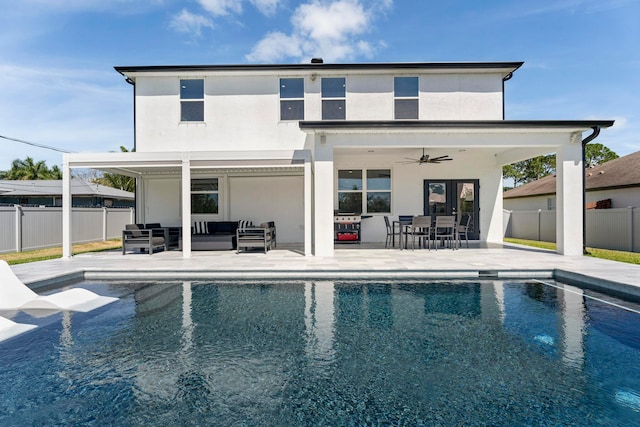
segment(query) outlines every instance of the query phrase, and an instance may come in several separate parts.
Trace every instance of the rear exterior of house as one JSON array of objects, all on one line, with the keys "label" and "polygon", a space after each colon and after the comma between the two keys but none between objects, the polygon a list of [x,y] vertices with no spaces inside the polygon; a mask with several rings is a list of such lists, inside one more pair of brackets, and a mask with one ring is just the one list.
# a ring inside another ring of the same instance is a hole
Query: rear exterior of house
[{"label": "rear exterior of house", "polygon": [[[576,214],[574,205],[581,195],[582,133],[610,126],[611,121],[504,121],[504,87],[521,62],[444,63],[325,64],[317,61],[308,64],[115,67],[134,88],[135,153],[65,154],[64,174],[74,167],[93,167],[137,177],[137,222],[156,222],[189,230],[195,221],[235,220],[276,221],[279,243],[303,243],[306,255],[332,256],[334,248],[334,214],[342,213],[362,214],[361,242],[384,242],[385,236],[384,216],[466,214],[472,217],[470,237],[488,242],[502,242],[502,165],[557,151],[561,193],[559,215],[559,253],[574,254],[581,251],[582,224],[563,220]],[[184,256],[190,256],[189,233],[185,233]]]}]

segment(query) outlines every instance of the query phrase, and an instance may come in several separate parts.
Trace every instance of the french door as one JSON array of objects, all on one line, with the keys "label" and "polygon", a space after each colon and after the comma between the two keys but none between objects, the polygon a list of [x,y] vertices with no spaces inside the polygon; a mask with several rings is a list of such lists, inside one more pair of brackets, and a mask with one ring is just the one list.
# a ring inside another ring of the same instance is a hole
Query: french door
[{"label": "french door", "polygon": [[480,231],[478,227],[479,223],[479,180],[475,179],[469,179],[467,180],[424,180],[424,195],[423,200],[424,206],[423,210],[425,215],[429,215],[433,217],[441,215],[455,215],[458,221],[470,215],[469,230],[469,239],[479,240]]}]

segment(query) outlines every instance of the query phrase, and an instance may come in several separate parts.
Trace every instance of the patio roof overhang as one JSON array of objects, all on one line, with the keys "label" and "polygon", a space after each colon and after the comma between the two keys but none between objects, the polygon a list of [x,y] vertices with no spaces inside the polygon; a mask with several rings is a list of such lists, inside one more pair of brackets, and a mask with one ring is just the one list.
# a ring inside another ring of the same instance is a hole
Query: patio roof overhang
[{"label": "patio roof overhang", "polygon": [[91,168],[109,172],[138,178],[150,175],[181,175],[184,160],[188,160],[193,174],[210,172],[232,174],[261,173],[303,173],[305,163],[309,161],[311,155],[305,150],[255,150],[253,151],[217,151],[195,152],[154,152],[80,153],[66,154],[65,158],[70,168]]},{"label": "patio roof overhang", "polygon": [[614,120],[443,120],[435,121],[413,120],[373,121],[335,121],[303,121],[299,122],[300,129],[308,133],[378,133],[462,133],[476,132],[485,133],[512,133],[516,131],[520,133],[577,132],[582,132],[590,130],[595,126],[602,128],[610,127],[614,124]]},{"label": "patio roof overhang", "polygon": [[[614,125],[614,120],[453,120],[433,121],[411,120],[375,121],[339,121],[301,121],[299,125],[300,129],[310,135],[314,135],[322,139],[328,136],[339,138],[339,142],[332,146],[338,153],[346,150],[356,153],[360,150],[363,154],[369,149],[394,149],[411,147],[472,149],[477,155],[481,152],[494,157],[497,165],[504,165],[542,155],[552,153],[572,135],[578,141],[583,132],[591,131],[595,128],[605,128]],[[343,136],[359,135],[368,136],[364,145],[361,140],[353,143]]]}]

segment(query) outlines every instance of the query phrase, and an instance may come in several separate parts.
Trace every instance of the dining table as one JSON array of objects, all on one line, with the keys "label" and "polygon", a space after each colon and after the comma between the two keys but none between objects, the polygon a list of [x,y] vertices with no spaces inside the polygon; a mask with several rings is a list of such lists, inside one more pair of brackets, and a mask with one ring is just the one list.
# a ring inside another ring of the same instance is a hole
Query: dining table
[{"label": "dining table", "polygon": [[[399,242],[400,250],[407,249],[408,243],[408,235],[412,226],[413,218],[409,218],[406,216],[402,219],[394,220],[392,223],[394,232],[392,236],[392,247],[395,247],[395,231],[397,226],[399,230]],[[435,232],[435,218],[432,218],[432,224],[431,228],[432,232]],[[454,230],[457,230],[457,220],[454,226]],[[404,237],[404,245],[403,242],[403,235]],[[442,243],[444,247],[444,240]]]},{"label": "dining table", "polygon": [[[393,221],[393,228],[394,232],[392,238],[392,246],[395,247],[395,231],[397,225],[399,232],[399,243],[400,249],[407,249],[408,232],[412,225],[413,219],[401,219],[403,220],[398,219]],[[403,241],[403,235],[404,237],[404,244]]]}]

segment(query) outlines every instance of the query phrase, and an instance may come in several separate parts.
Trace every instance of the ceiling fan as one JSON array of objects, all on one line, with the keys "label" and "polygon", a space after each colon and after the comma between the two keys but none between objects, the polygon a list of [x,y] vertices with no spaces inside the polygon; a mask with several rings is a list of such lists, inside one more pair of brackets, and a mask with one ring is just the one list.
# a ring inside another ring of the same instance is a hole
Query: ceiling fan
[{"label": "ceiling fan", "polygon": [[430,157],[427,153],[426,155],[423,147],[422,152],[422,156],[419,158],[405,158],[405,160],[396,163],[408,164],[415,163],[420,164],[433,163],[437,164],[443,161],[448,161],[453,160],[449,155],[445,155],[436,157]]}]

